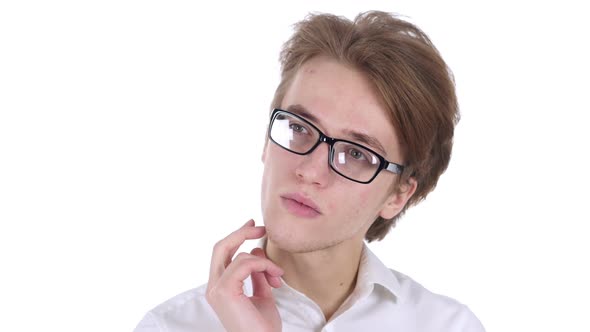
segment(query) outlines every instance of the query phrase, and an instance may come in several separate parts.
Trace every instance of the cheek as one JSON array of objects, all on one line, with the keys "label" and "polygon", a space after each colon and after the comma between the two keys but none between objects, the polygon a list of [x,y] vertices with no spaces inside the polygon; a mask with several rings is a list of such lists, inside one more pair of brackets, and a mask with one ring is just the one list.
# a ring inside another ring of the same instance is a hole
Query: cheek
[{"label": "cheek", "polygon": [[264,201],[268,178],[266,168],[264,168],[263,175],[262,174],[261,188],[262,190],[261,189],[262,196],[261,194],[263,201]]},{"label": "cheek", "polygon": [[366,208],[368,203],[371,199],[371,191],[367,190],[365,191],[361,191],[358,196],[358,206],[361,207]]},{"label": "cheek", "polygon": [[294,164],[292,156],[296,156],[295,155],[276,147],[271,143],[268,144],[264,152],[262,184],[263,193],[266,190],[271,190],[274,185],[282,183],[284,179],[294,172],[292,168]]},{"label": "cheek", "polygon": [[356,197],[356,201],[351,203],[351,205],[356,207],[354,212],[357,217],[361,219],[367,219],[367,221],[372,223],[376,214],[377,216],[377,210],[379,209],[380,201],[376,195],[374,189],[370,191],[368,187],[367,190],[360,191]]},{"label": "cheek", "polygon": [[370,190],[365,190],[357,192],[355,195],[351,194],[351,190],[341,189],[335,191],[339,193],[336,197],[336,195],[332,196],[337,198],[330,201],[328,204],[330,211],[338,211],[345,212],[349,216],[354,218],[360,216],[364,213],[366,213],[374,208],[370,203],[373,199]]},{"label": "cheek", "polygon": [[266,198],[270,195],[269,191],[270,189],[270,185],[274,182],[272,178],[273,176],[273,163],[272,154],[270,150],[270,146],[268,145],[264,148],[263,157],[263,171],[261,185],[261,195],[263,207],[266,202]]}]

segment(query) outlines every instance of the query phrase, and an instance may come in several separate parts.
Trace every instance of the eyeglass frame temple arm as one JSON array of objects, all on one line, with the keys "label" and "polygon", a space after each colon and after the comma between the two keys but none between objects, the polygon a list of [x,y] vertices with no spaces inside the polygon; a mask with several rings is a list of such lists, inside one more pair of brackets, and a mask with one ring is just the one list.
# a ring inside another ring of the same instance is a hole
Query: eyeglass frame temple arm
[{"label": "eyeglass frame temple arm", "polygon": [[404,168],[403,166],[393,163],[389,162],[387,166],[384,169],[388,171],[396,174],[400,174],[403,172]]}]

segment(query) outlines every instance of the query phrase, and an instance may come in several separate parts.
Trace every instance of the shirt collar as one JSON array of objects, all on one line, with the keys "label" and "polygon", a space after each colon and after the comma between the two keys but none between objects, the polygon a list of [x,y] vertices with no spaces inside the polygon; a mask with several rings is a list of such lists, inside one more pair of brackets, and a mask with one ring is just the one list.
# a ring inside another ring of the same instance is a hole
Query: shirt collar
[{"label": "shirt collar", "polygon": [[[363,244],[363,249],[361,255],[357,277],[357,284],[355,288],[355,292],[358,291],[361,293],[370,292],[374,289],[374,285],[379,285],[392,294],[396,299],[401,300],[401,286],[394,273],[382,263],[377,256],[370,250],[366,244]],[[266,244],[266,236],[259,240],[257,246],[265,250]]]},{"label": "shirt collar", "polygon": [[364,243],[357,278],[357,288],[362,291],[370,290],[374,289],[374,285],[379,285],[390,292],[392,295],[401,300],[400,296],[401,292],[401,286],[398,280],[392,271],[383,264],[374,253],[370,250],[366,244]]}]

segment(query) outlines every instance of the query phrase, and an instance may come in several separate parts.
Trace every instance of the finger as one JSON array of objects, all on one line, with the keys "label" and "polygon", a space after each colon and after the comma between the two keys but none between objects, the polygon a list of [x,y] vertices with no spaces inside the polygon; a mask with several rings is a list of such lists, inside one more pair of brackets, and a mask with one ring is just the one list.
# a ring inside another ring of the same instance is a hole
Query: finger
[{"label": "finger", "polygon": [[[280,277],[273,276],[265,272],[264,276],[266,284],[271,286],[275,288],[277,288],[281,287],[282,283]],[[263,249],[261,248],[254,248],[251,252],[252,255],[263,258],[268,259]]]},{"label": "finger", "polygon": [[228,290],[231,294],[236,295],[243,294],[242,285],[243,287],[243,280],[257,272],[265,273],[275,277],[279,277],[283,274],[283,270],[271,261],[267,259],[244,253],[240,253],[232,263],[227,268],[223,275],[219,278],[218,287]]},{"label": "finger", "polygon": [[251,274],[252,284],[253,296],[258,297],[272,297],[271,287],[268,283],[264,272],[255,272]]},{"label": "finger", "polygon": [[231,262],[233,257],[241,245],[247,240],[260,238],[265,235],[265,230],[264,226],[258,226],[254,227],[250,227],[236,235],[236,239],[232,239],[238,243],[228,248],[228,250],[225,254],[224,268],[228,266]]},{"label": "finger", "polygon": [[209,282],[216,282],[223,273],[225,269],[231,262],[232,257],[245,240],[261,238],[265,233],[265,229],[263,226],[257,227],[254,226],[254,221],[250,220],[239,229],[233,232],[225,238],[220,241],[214,246],[212,254],[209,279]]},{"label": "finger", "polygon": [[[252,263],[254,269],[250,272],[264,272],[272,276],[280,277],[285,272],[279,266],[269,259],[250,254],[243,252],[238,254],[232,263],[225,271],[230,271],[230,267],[234,272],[238,269],[245,268],[242,266],[247,266]],[[245,278],[250,274],[248,274],[244,276],[244,280]],[[248,261],[245,263],[240,261]]]},{"label": "finger", "polygon": [[[258,232],[262,232],[262,234],[260,237],[246,238],[247,239],[253,239],[262,237],[265,233],[265,227],[263,226],[255,226],[255,223],[253,219],[251,219],[239,229],[236,231],[234,233],[242,229],[250,227],[254,227],[257,231]],[[232,257],[233,257],[241,245],[246,240],[243,240],[240,244],[230,249],[229,253],[226,260],[225,264],[226,268],[231,262]]]},{"label": "finger", "polygon": [[[267,274],[263,272],[255,272],[251,274],[253,292],[253,296],[260,297],[272,297],[271,287],[267,281]],[[256,248],[251,251],[252,255],[265,259],[264,251],[259,248]]]},{"label": "finger", "polygon": [[265,233],[264,227],[255,227],[249,223],[235,231],[217,243],[214,247],[211,260],[210,281],[219,278],[225,269],[231,262],[233,256],[242,244],[247,240],[261,238]]},{"label": "finger", "polygon": [[276,288],[280,288],[282,285],[282,280],[280,277],[268,275],[269,274],[265,274],[266,280],[267,278],[267,283],[272,287]]}]

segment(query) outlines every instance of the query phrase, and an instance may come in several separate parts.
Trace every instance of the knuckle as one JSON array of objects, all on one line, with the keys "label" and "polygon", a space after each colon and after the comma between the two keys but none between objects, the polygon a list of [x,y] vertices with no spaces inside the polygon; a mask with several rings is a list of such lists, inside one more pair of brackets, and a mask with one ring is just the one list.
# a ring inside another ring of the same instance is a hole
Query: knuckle
[{"label": "knuckle", "polygon": [[251,255],[244,252],[242,252],[238,254],[234,260],[239,261],[245,260],[251,258]]},{"label": "knuckle", "polygon": [[224,245],[224,241],[222,240],[221,240],[216,243],[215,244],[213,248],[213,251],[216,252],[223,250]]},{"label": "knuckle", "polygon": [[223,287],[218,286],[220,285],[214,285],[216,286],[209,287],[206,291],[205,296],[208,302],[211,303],[216,303],[219,299],[223,298],[227,295],[228,291]]},{"label": "knuckle", "polygon": [[213,286],[210,287],[209,286],[205,294],[206,299],[208,303],[212,304],[216,301],[213,301],[217,298],[218,290],[217,292],[217,287]]}]

